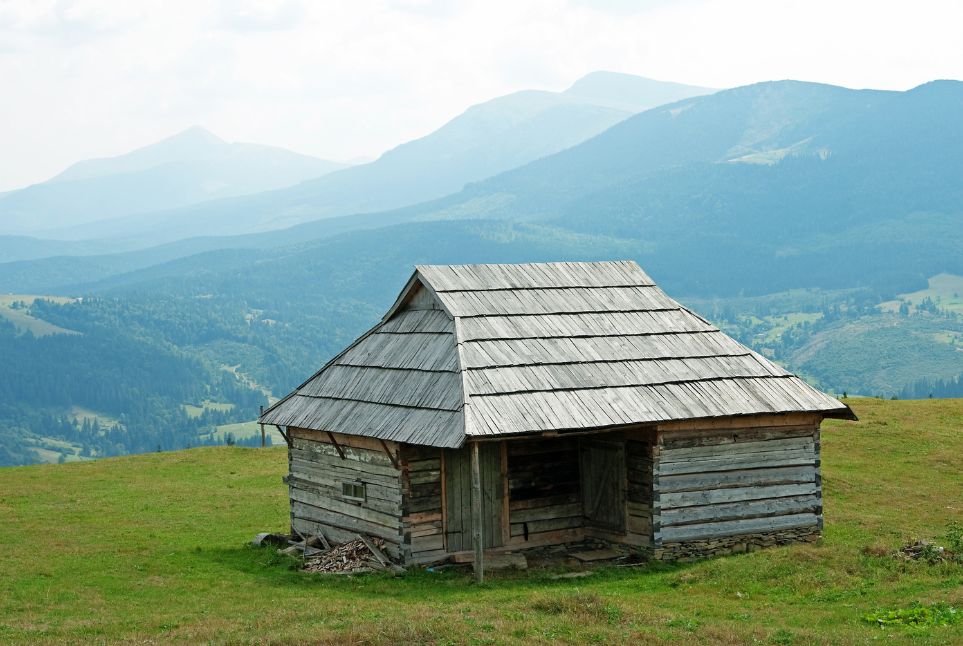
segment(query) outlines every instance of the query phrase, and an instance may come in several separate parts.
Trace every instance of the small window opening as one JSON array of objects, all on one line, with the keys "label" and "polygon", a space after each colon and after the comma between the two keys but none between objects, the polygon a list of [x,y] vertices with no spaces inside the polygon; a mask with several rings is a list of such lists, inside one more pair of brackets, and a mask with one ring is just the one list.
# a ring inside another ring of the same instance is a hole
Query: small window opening
[{"label": "small window opening", "polygon": [[342,482],[342,493],[344,498],[363,502],[366,498],[365,483],[361,482]]}]

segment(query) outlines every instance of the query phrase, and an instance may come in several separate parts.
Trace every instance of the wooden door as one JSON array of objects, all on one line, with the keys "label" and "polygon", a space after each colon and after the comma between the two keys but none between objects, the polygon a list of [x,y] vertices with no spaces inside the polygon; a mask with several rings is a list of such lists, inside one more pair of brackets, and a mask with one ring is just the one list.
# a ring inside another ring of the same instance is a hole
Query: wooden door
[{"label": "wooden door", "polygon": [[[470,448],[466,446],[458,450],[446,449],[444,453],[445,521],[446,546],[449,552],[472,550],[472,534]],[[501,443],[480,443],[479,448],[483,521],[482,525],[483,547],[488,548],[504,545],[502,537],[504,480],[501,467]]]},{"label": "wooden door", "polygon": [[624,442],[616,442],[583,438],[580,443],[580,468],[584,516],[588,525],[619,532],[625,532],[625,493],[626,471]]}]

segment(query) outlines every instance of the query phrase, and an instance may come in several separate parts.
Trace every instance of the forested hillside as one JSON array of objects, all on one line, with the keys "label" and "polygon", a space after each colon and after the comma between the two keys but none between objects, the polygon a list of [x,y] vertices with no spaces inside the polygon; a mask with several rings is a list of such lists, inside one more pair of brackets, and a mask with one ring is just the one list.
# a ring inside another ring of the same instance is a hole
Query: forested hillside
[{"label": "forested hillside", "polygon": [[[44,459],[88,450],[94,454],[174,447],[212,439],[211,428],[252,419],[258,403],[285,393],[380,318],[417,263],[524,262],[558,260],[634,259],[668,292],[740,339],[831,392],[895,397],[959,396],[963,365],[963,223],[963,83],[935,82],[907,92],[856,91],[809,83],[781,82],[755,85],[688,100],[634,116],[585,143],[476,184],[440,200],[387,212],[323,220],[260,235],[190,239],[134,253],[0,263],[0,291],[82,297],[68,302],[36,301],[7,316],[0,338],[7,361],[0,369],[6,461],[30,459],[22,437],[64,436],[63,420],[83,426],[83,410],[92,411],[99,427],[125,429],[128,439],[95,430],[98,439],[63,446],[43,445]],[[69,332],[35,338],[23,316]]]}]

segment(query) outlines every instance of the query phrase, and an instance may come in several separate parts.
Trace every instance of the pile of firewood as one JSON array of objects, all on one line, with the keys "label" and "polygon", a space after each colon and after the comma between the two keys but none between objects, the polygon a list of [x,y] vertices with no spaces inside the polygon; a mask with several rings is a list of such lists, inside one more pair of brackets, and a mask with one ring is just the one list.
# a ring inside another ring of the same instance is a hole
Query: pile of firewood
[{"label": "pile of firewood", "polygon": [[329,550],[320,554],[306,557],[303,569],[308,572],[331,573],[358,573],[389,569],[393,564],[385,557],[381,549],[384,544],[382,540],[375,538],[366,540],[359,538],[333,547]]},{"label": "pile of firewood", "polygon": [[356,539],[340,544],[331,544],[323,534],[305,535],[296,532],[295,536],[290,537],[266,533],[258,534],[253,541],[253,545],[260,546],[270,544],[279,545],[278,553],[303,560],[303,571],[319,573],[357,573],[387,570],[396,573],[404,572],[404,568],[392,562],[384,553],[385,542],[379,538],[373,538],[363,534],[358,534]]}]

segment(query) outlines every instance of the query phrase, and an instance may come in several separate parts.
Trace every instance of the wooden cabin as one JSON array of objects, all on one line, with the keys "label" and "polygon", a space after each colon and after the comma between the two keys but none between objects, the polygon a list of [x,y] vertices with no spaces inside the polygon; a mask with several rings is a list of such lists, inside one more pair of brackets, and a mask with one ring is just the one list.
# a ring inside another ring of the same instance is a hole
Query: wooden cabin
[{"label": "wooden cabin", "polygon": [[641,549],[654,558],[675,559],[815,538],[822,528],[819,427],[825,417],[854,418],[849,408],[739,343],[668,296],[633,262],[419,266],[382,320],[261,417],[261,423],[276,425],[288,439],[291,526],[303,534],[321,532],[331,541],[351,540],[359,532],[384,539],[389,552],[403,564],[424,564],[475,549],[477,564],[486,553],[594,540]]}]

